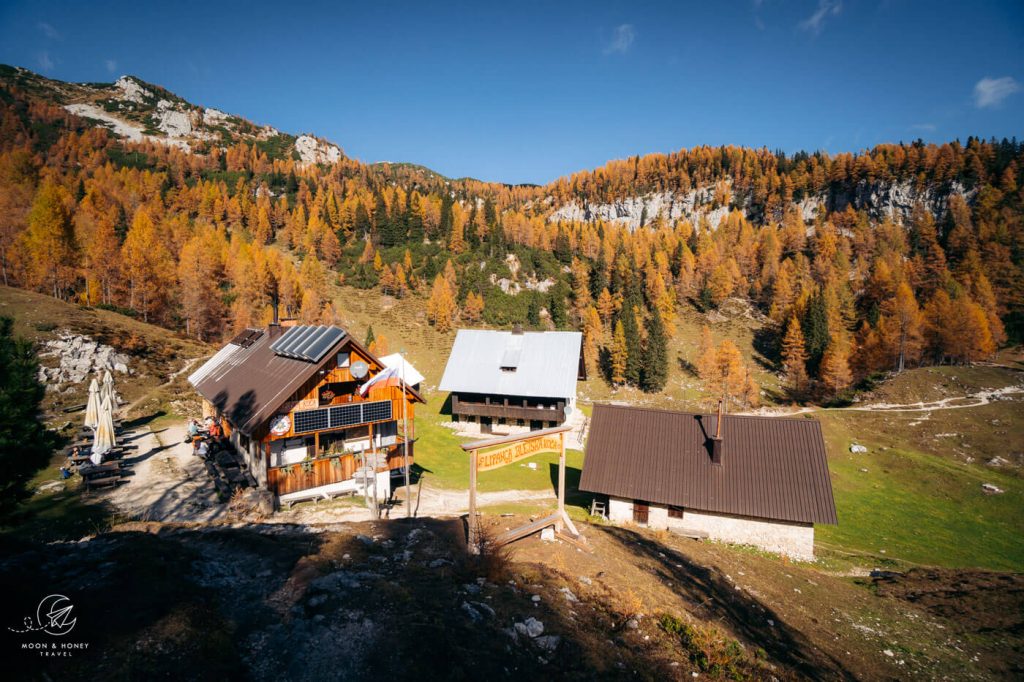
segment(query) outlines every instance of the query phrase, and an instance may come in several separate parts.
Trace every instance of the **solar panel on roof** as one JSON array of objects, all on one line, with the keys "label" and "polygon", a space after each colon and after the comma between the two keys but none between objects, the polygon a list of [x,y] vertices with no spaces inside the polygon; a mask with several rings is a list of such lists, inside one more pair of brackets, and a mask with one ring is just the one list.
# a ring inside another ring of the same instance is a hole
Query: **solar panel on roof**
[{"label": "solar panel on roof", "polygon": [[331,328],[324,326],[316,326],[313,331],[304,338],[302,342],[295,345],[290,349],[292,352],[304,358],[307,357],[307,349],[318,342],[318,340]]},{"label": "solar panel on roof", "polygon": [[290,328],[270,347],[277,355],[313,362],[319,362],[324,356],[345,334],[344,330],[331,326],[308,326],[304,325]]},{"label": "solar panel on roof", "polygon": [[318,362],[327,352],[331,348],[344,336],[344,331],[335,327],[330,327],[312,344],[305,348],[303,352],[307,359],[313,362]]},{"label": "solar panel on roof", "polygon": [[293,337],[286,346],[282,349],[284,353],[292,357],[298,358],[302,357],[298,350],[312,335],[316,333],[318,327],[306,326],[298,328],[301,329]]}]

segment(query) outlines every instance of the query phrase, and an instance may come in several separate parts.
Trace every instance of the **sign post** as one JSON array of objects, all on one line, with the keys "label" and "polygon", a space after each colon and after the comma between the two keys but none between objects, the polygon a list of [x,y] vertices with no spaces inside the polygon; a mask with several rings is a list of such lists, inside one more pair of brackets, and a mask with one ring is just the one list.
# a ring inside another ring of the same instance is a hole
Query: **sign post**
[{"label": "sign post", "polygon": [[477,480],[479,472],[498,468],[542,452],[557,452],[559,456],[558,491],[558,504],[556,512],[537,521],[510,530],[495,538],[495,543],[501,546],[552,526],[565,538],[579,542],[583,539],[565,511],[565,467],[566,433],[571,430],[570,426],[564,425],[547,429],[463,444],[462,449],[470,454],[469,513],[467,528],[467,539],[470,553],[478,554],[480,535],[477,507]]}]

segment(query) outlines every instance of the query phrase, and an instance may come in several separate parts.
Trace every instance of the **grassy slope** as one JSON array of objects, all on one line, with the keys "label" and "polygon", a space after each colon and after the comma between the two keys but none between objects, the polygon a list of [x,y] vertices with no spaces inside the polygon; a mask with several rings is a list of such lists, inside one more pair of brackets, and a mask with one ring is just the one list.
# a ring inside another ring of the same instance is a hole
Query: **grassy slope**
[{"label": "grassy slope", "polygon": [[[118,374],[114,380],[119,392],[129,403],[147,397],[130,417],[178,419],[174,412],[184,394],[184,377],[180,377],[173,387],[161,388],[169,374],[180,369],[187,360],[209,354],[213,348],[164,329],[109,311],[83,308],[56,300],[47,296],[12,288],[0,287],[0,315],[15,319],[15,334],[40,343],[66,329],[83,334],[119,348],[132,344],[130,367],[135,373],[130,379]],[[78,494],[78,478],[72,478],[64,489],[35,494],[20,507],[15,517],[8,524],[7,534],[20,539],[75,539],[106,527],[110,521],[110,511],[95,499],[87,499]],[[82,412],[62,413],[62,407],[84,403],[87,396],[87,386],[68,387],[64,393],[48,392],[44,400],[44,416],[51,427],[66,433],[76,427],[82,417]],[[39,471],[29,484],[31,490],[58,478],[58,466],[64,462],[56,453],[49,465]],[[53,363],[53,358],[43,358],[44,363]],[[141,341],[141,347],[134,348],[136,341]]]},{"label": "grassy slope", "polygon": [[[1018,477],[981,465],[980,461],[1006,450],[1007,443],[1024,442],[1024,421],[1017,419],[1021,403],[1006,401],[972,409],[887,414],[847,411],[819,411],[813,417],[821,419],[826,437],[840,526],[818,528],[819,545],[835,560],[852,555],[854,563],[914,563],[1024,570],[1024,525],[1019,514],[1024,486]],[[429,403],[417,409],[417,464],[427,470],[426,480],[444,488],[465,489],[468,483],[468,462],[441,411],[445,396],[436,391],[455,334],[440,334],[426,323],[421,300],[395,300],[342,287],[336,300],[349,328],[361,338],[371,323],[377,335],[387,335],[391,351],[402,350],[425,376]],[[675,358],[666,392],[653,397],[631,390],[611,391],[600,378],[592,377],[579,388],[580,401],[618,400],[677,409],[707,409],[712,399],[680,360],[693,361],[704,317],[692,310],[683,310],[671,348]],[[956,368],[946,367],[911,371],[875,392],[869,402],[928,401],[1018,382],[1014,373],[997,367]],[[538,463],[536,471],[517,464],[480,475],[481,491],[552,488],[550,464],[556,461],[554,455],[540,455],[523,461]],[[732,338],[753,367],[758,380],[769,395],[779,382],[752,347],[758,322],[739,316],[710,324],[715,341]],[[508,503],[487,508],[494,513],[535,513],[542,505]],[[582,453],[568,453],[570,490],[582,465]],[[582,517],[589,503],[585,495],[569,496],[571,512]],[[990,481],[1007,491],[1002,495],[984,495],[979,484]],[[850,455],[851,441],[870,446],[870,455]],[[936,438],[934,434],[955,431],[958,438]],[[964,462],[964,453],[974,453],[976,462]]]},{"label": "grassy slope", "polygon": [[[971,409],[886,414],[829,410],[817,412],[826,435],[840,526],[818,528],[819,544],[835,557],[853,554],[856,562],[937,564],[1024,570],[1024,525],[1019,514],[1024,487],[1019,477],[981,464],[995,454],[1007,456],[1024,441],[1019,401],[1005,401]],[[391,352],[402,350],[424,375],[428,403],[417,411],[417,464],[425,469],[428,483],[448,489],[465,489],[468,483],[468,460],[441,412],[445,396],[436,391],[455,333],[440,334],[426,323],[420,299],[397,300],[348,288],[338,288],[335,299],[346,326],[361,339],[369,325],[389,339]],[[18,333],[40,340],[65,327],[114,342],[135,334],[146,340],[148,351],[135,360],[140,374],[122,385],[129,400],[151,392],[188,358],[206,354],[212,349],[172,333],[111,312],[83,309],[24,291],[0,288],[0,314],[14,315]],[[875,391],[868,402],[931,400],[1019,382],[1018,374],[1001,367],[915,369]],[[580,387],[581,400],[623,400],[679,409],[707,408],[709,399],[695,378],[678,362],[671,370],[669,391],[657,396],[610,390],[594,376]],[[524,462],[480,475],[480,491],[553,489],[554,455],[539,455]],[[712,324],[715,339],[731,337],[748,357],[755,357],[751,341],[758,324],[744,317]],[[681,315],[673,352],[684,360],[692,359],[703,317],[690,310]],[[71,497],[45,501],[38,496],[31,503],[34,518],[50,519],[63,508],[90,525],[97,521],[90,513],[70,509]],[[581,452],[568,452],[571,512],[582,517],[589,502],[586,496],[571,494],[584,458]],[[144,406],[147,412],[174,411],[171,391],[160,390]],[[546,505],[502,504],[488,511],[533,513]],[[53,407],[74,403],[80,395],[48,395]],[[850,455],[849,443],[860,442],[872,448],[868,455]],[[984,495],[980,483],[990,482],[1007,491],[1002,495]],[[771,391],[776,377],[759,366],[759,380]],[[40,472],[36,485],[55,476],[54,468]],[[175,386],[174,390],[185,396],[188,386]],[[955,437],[936,437],[940,433],[957,433]],[[536,470],[523,465],[535,461]]]}]

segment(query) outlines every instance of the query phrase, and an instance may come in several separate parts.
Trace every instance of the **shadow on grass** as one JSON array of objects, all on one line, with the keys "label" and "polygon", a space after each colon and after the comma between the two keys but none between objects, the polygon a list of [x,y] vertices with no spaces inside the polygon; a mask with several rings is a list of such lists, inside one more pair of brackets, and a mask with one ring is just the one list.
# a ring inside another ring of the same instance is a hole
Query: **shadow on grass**
[{"label": "shadow on grass", "polygon": [[630,529],[612,526],[591,526],[588,531],[603,533],[625,547],[639,559],[644,559],[653,565],[653,571],[662,581],[672,584],[675,591],[692,604],[692,612],[706,620],[726,623],[738,636],[764,649],[771,659],[812,679],[857,679],[838,660],[814,647],[802,633],[786,624],[779,614],[749,593],[738,589],[722,575],[711,568],[694,563],[688,557],[669,547]]},{"label": "shadow on grass", "polygon": [[125,430],[129,430],[144,426],[168,414],[163,410],[159,410],[154,413],[123,422],[122,426]]},{"label": "shadow on grass", "polygon": [[[566,466],[565,473],[565,505],[579,507],[589,512],[594,495],[593,493],[581,491],[579,487],[582,472],[580,468]],[[549,463],[549,474],[553,491],[557,497],[558,491],[558,483],[559,465],[555,463]]]}]

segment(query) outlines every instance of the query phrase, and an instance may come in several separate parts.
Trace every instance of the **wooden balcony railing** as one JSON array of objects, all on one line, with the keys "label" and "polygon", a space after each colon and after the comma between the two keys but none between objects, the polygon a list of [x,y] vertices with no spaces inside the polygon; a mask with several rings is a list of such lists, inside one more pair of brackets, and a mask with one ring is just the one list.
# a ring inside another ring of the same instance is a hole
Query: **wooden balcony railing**
[{"label": "wooden balcony railing", "polygon": [[[353,454],[324,456],[285,466],[269,468],[267,474],[268,489],[277,495],[281,495],[349,480],[353,478],[360,460]],[[402,443],[382,453],[384,464],[377,471],[400,469],[404,463]],[[409,442],[409,464],[413,464],[414,443]]]},{"label": "wooden balcony railing", "polygon": [[453,393],[451,409],[453,414],[458,415],[480,416],[496,418],[549,421],[561,423],[564,419],[564,402],[560,401],[553,407],[529,406],[522,404],[526,401],[478,402],[469,402],[461,399]]}]

